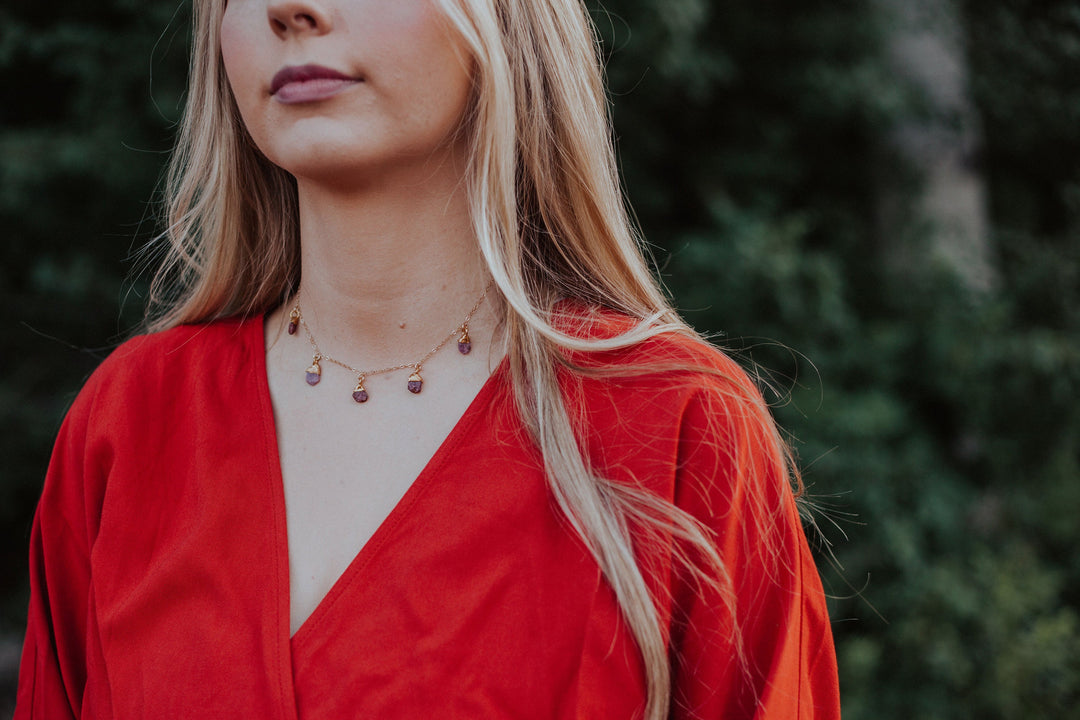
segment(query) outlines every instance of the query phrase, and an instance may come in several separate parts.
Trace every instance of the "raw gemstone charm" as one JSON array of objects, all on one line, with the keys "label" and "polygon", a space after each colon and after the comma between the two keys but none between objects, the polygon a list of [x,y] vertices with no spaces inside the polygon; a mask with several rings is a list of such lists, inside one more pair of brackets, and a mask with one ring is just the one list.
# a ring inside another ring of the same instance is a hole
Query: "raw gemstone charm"
[{"label": "raw gemstone charm", "polygon": [[287,328],[288,335],[294,335],[297,331],[298,327],[298,323],[294,321],[290,321]]},{"label": "raw gemstone charm", "polygon": [[419,373],[420,372],[414,372],[409,376],[407,386],[409,391],[414,394],[420,393],[422,389],[423,380]]},{"label": "raw gemstone charm", "polygon": [[364,376],[361,376],[358,381],[357,385],[352,394],[354,401],[358,403],[363,403],[368,401],[369,395],[363,385]]},{"label": "raw gemstone charm", "polygon": [[313,364],[307,369],[305,378],[308,385],[313,386],[317,385],[321,379],[321,368],[318,361],[318,358],[313,360]]},{"label": "raw gemstone charm", "polygon": [[288,326],[287,330],[289,335],[294,335],[298,330],[300,318],[300,312],[298,307],[295,307],[290,313]]},{"label": "raw gemstone charm", "polygon": [[458,349],[461,354],[466,355],[471,351],[471,341],[469,336],[467,327],[463,326],[461,335],[458,340]]}]

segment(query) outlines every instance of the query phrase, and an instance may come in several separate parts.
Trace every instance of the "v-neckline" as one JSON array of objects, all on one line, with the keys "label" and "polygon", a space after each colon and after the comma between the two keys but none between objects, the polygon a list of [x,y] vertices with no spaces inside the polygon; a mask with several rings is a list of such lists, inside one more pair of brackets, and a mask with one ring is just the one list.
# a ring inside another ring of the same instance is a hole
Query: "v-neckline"
[{"label": "v-neckline", "polygon": [[346,567],[294,633],[290,632],[291,593],[289,548],[284,486],[266,357],[265,317],[253,321],[257,326],[254,353],[256,365],[254,374],[260,384],[257,390],[266,433],[265,438],[273,516],[274,556],[278,559],[276,573],[279,597],[277,621],[279,636],[283,635],[290,651],[316,629],[383,546],[389,541],[396,527],[406,518],[411,507],[422,498],[437,473],[448,461],[492,400],[508,366],[508,359],[505,355],[486,380],[428,461],[366,542],[358,549]]}]

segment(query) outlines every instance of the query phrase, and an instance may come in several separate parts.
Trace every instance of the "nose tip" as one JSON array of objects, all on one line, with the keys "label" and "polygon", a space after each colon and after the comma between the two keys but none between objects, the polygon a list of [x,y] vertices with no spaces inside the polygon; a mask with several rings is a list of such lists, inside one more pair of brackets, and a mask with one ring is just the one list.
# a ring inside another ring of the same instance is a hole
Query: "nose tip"
[{"label": "nose tip", "polygon": [[330,13],[316,1],[293,1],[273,2],[268,5],[268,20],[274,32],[280,37],[284,37],[290,34],[324,34],[331,29],[331,22]]}]

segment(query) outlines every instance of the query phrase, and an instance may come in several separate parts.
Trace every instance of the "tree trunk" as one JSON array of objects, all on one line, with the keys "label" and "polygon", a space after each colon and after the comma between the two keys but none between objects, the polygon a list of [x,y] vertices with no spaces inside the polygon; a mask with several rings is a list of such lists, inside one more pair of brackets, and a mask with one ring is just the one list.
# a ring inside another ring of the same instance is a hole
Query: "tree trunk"
[{"label": "tree trunk", "polygon": [[883,238],[888,261],[900,272],[916,271],[927,263],[942,263],[951,268],[969,289],[983,291],[993,288],[995,277],[983,180],[974,161],[980,142],[978,117],[969,95],[968,76],[962,20],[953,0],[875,0],[890,29],[889,54],[897,74],[920,95],[928,111],[903,123],[893,134],[894,149],[907,167],[915,171],[917,188],[913,201],[906,199],[895,178],[886,180],[882,209]]}]

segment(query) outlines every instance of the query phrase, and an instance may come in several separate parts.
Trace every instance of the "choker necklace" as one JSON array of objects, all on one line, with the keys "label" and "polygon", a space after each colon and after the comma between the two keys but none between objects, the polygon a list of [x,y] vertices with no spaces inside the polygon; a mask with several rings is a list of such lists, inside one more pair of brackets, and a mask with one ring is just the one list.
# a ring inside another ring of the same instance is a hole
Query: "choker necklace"
[{"label": "choker necklace", "polygon": [[414,371],[408,376],[407,389],[414,394],[420,393],[423,386],[423,379],[420,374],[423,364],[439,351],[454,337],[458,337],[457,348],[462,355],[468,354],[472,348],[468,326],[475,312],[479,309],[492,285],[490,283],[466,315],[462,323],[416,361],[372,370],[361,370],[330,356],[322,351],[302,315],[298,293],[296,302],[289,315],[288,334],[295,335],[298,329],[302,328],[312,348],[313,354],[312,364],[306,370],[305,378],[308,385],[315,386],[320,382],[322,371],[321,363],[326,362],[335,364],[352,372],[358,377],[358,382],[352,393],[353,400],[358,403],[368,402],[369,394],[363,385],[366,377],[408,369]]}]

